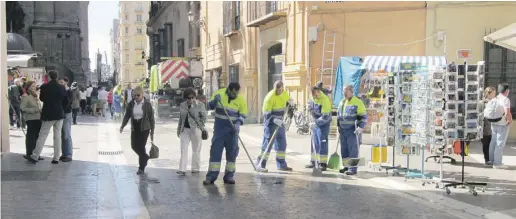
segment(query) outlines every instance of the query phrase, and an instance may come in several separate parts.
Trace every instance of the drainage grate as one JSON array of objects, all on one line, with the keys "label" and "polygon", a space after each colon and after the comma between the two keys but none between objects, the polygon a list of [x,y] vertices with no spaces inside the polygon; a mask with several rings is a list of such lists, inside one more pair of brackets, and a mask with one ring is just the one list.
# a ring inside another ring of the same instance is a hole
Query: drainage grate
[{"label": "drainage grate", "polygon": [[123,151],[119,150],[121,151],[99,151],[98,154],[101,155],[118,155],[123,154]]},{"label": "drainage grate", "polygon": [[1,171],[1,181],[46,181],[49,176],[51,171]]}]

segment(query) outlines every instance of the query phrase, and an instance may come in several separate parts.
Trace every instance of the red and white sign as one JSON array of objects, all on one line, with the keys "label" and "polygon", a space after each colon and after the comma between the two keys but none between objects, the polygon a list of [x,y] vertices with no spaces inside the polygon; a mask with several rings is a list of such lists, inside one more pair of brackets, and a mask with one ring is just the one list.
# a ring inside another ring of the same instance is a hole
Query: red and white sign
[{"label": "red and white sign", "polygon": [[188,72],[189,65],[187,60],[167,60],[163,62],[162,61],[160,68],[160,72],[162,80],[162,83],[164,83],[170,80],[170,79],[174,79],[178,80],[183,78],[187,78],[189,75],[189,70]]},{"label": "red and white sign", "polygon": [[461,59],[469,59],[471,54],[471,50],[469,49],[459,49],[458,52],[458,58]]}]

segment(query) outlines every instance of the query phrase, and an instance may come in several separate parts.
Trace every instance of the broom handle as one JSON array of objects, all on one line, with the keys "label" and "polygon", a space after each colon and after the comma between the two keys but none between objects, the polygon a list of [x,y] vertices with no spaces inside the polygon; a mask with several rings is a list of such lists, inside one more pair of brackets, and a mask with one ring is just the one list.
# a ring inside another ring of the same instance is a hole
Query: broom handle
[{"label": "broom handle", "polygon": [[337,153],[338,151],[338,149],[340,145],[340,132],[337,137],[338,137],[338,140],[336,148],[334,153]]}]

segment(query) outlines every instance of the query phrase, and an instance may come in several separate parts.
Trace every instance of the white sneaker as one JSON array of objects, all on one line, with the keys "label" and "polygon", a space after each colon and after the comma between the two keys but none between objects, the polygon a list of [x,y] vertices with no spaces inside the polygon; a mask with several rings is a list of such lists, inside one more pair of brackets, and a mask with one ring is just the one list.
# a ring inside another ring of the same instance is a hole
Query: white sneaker
[{"label": "white sneaker", "polygon": [[508,166],[501,164],[503,165],[493,165],[493,169],[508,169]]}]

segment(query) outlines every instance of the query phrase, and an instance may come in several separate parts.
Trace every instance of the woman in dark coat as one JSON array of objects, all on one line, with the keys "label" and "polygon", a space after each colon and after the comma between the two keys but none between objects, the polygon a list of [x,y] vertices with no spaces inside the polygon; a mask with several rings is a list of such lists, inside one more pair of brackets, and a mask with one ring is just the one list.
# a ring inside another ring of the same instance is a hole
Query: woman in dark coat
[{"label": "woman in dark coat", "polygon": [[144,90],[139,86],[132,90],[135,98],[129,102],[127,106],[124,118],[122,124],[120,128],[120,133],[122,133],[124,128],[131,119],[131,146],[134,152],[138,155],[139,159],[139,166],[137,174],[143,174],[149,158],[147,154],[145,146],[150,133],[151,141],[153,140],[155,124],[153,109],[151,104],[149,100],[144,97]]}]

